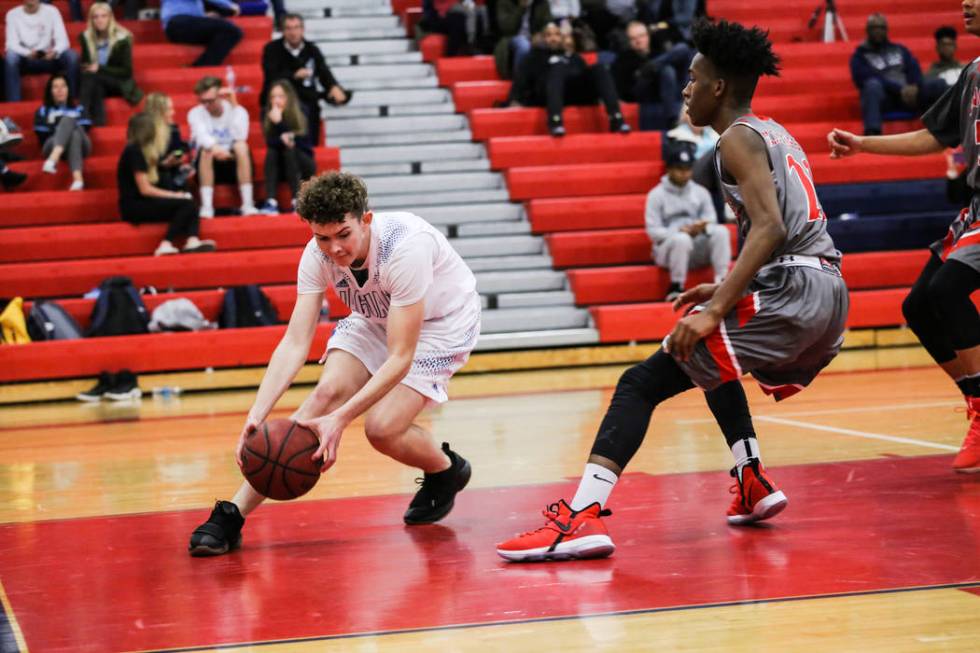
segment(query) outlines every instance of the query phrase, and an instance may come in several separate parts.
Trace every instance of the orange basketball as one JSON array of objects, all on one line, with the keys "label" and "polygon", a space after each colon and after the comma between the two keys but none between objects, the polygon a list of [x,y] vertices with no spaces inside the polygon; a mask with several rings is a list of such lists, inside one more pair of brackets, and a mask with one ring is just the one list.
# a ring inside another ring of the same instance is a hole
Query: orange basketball
[{"label": "orange basketball", "polygon": [[246,440],[243,455],[243,475],[257,492],[271,499],[288,500],[301,496],[313,488],[320,476],[321,461],[311,461],[311,456],[319,446],[319,441],[314,432],[289,419],[274,419],[262,423]]}]

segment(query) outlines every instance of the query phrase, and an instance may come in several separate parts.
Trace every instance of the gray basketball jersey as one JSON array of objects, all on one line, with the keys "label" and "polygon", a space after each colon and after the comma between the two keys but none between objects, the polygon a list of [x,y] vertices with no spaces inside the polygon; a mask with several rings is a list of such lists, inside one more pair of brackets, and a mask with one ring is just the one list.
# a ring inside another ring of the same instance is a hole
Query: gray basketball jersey
[{"label": "gray basketball jersey", "polygon": [[978,156],[980,156],[980,102],[980,58],[977,58],[962,70],[956,83],[945,92],[922,117],[923,124],[942,145],[954,148],[962,144],[967,168],[967,184],[974,189],[978,189]]},{"label": "gray basketball jersey", "polygon": [[[805,153],[797,141],[783,126],[771,119],[750,114],[738,118],[729,128],[739,125],[747,126],[761,136],[766,145],[778,202],[787,233],[785,243],[773,253],[772,259],[786,255],[795,255],[820,257],[834,263],[839,263],[841,257],[826,229],[826,216],[817,197],[810,166]],[[726,199],[736,215],[740,241],[744,241],[751,223],[738,186],[728,181],[732,177],[723,171],[717,144],[714,159],[719,181]]]}]

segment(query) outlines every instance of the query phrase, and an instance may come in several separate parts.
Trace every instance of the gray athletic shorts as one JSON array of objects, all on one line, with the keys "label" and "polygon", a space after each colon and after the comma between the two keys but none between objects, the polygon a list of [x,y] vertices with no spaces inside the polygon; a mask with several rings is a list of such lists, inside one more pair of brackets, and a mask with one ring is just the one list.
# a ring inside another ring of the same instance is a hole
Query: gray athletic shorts
[{"label": "gray athletic shorts", "polygon": [[944,261],[949,260],[955,260],[970,266],[980,274],[980,194],[975,194],[969,207],[963,209],[950,225],[949,230],[944,238],[933,243],[929,248]]},{"label": "gray athletic shorts", "polygon": [[[813,257],[785,256],[762,268],[752,281],[747,295],[740,300],[715,331],[699,342],[689,360],[678,364],[696,385],[707,391],[750,372],[765,392],[778,401],[798,392],[811,383],[816,376],[838,353],[842,344],[849,303],[847,288],[836,265]],[[702,305],[692,310],[703,310]]]}]

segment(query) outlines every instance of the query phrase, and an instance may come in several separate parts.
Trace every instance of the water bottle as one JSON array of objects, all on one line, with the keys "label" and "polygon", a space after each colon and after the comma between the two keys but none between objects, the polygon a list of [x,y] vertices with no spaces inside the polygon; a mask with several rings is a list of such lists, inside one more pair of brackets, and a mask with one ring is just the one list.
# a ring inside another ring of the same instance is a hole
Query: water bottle
[{"label": "water bottle", "polygon": [[175,397],[177,397],[181,394],[182,390],[179,386],[164,386],[160,387],[152,387],[152,393],[154,397],[159,397],[166,400]]},{"label": "water bottle", "polygon": [[226,66],[225,78],[226,86],[230,89],[234,91],[236,88],[235,84],[236,80],[235,72],[233,66],[230,65]]}]

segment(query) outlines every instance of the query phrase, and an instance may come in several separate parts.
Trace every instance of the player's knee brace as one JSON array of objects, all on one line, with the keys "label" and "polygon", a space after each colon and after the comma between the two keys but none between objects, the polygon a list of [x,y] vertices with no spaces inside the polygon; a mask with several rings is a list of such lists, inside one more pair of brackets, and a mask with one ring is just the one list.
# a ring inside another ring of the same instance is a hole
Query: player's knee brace
[{"label": "player's knee brace", "polygon": [[598,432],[591,453],[610,459],[623,469],[639,448],[646,433],[653,410],[662,401],[693,387],[692,383],[670,355],[659,351],[647,360],[626,370],[620,378],[609,407]]},{"label": "player's knee brace", "polygon": [[942,330],[947,334],[953,349],[959,351],[980,345],[980,318],[970,296],[980,285],[980,274],[970,266],[950,259],[940,267],[928,284],[928,292],[933,311],[939,318]]}]

